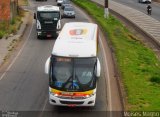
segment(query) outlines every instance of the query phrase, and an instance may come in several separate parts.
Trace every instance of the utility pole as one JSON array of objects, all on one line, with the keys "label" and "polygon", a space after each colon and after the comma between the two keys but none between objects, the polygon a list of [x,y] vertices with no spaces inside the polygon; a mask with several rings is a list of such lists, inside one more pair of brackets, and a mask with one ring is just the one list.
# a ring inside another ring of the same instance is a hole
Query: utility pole
[{"label": "utility pole", "polygon": [[108,5],[109,7],[108,2],[109,0],[104,0],[104,17],[107,18],[109,17],[109,12]]}]

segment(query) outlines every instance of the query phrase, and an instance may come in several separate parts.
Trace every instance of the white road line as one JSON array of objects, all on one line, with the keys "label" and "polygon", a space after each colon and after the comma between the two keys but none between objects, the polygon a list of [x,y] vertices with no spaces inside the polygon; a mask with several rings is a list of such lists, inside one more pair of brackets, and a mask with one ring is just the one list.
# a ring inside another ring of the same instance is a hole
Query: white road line
[{"label": "white road line", "polygon": [[17,59],[18,57],[22,52],[25,46],[28,41],[32,31],[33,27],[33,21],[32,24],[31,29],[27,38],[25,42],[20,50],[12,62],[7,69],[2,75],[0,78],[0,81],[3,79],[7,72],[8,70],[9,72],[9,70],[13,65]]},{"label": "white road line", "polygon": [[[107,67],[107,82],[108,90],[108,94],[109,102],[108,100],[109,106],[110,111],[109,109],[110,112],[112,111],[112,104],[111,91],[110,78],[109,70],[108,66],[108,62],[104,48],[102,40],[100,36],[99,35],[101,46],[102,44],[102,49],[104,56],[105,63],[107,64],[106,67],[107,65],[106,69]],[[110,113],[110,117],[112,117],[112,113],[111,113]]]},{"label": "white road line", "polygon": [[48,102],[48,98],[47,98],[43,107],[42,110],[41,114],[38,116],[40,117],[44,116],[43,115],[44,110],[45,111],[46,106]]},{"label": "white road line", "polygon": [[44,111],[48,102],[48,96],[47,98],[44,105],[42,109],[42,113]]}]

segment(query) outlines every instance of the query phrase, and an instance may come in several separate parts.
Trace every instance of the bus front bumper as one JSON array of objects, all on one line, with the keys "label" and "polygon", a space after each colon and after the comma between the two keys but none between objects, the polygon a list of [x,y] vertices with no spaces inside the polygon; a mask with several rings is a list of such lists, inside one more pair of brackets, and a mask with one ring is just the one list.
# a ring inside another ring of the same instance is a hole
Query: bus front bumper
[{"label": "bus front bumper", "polygon": [[56,97],[51,94],[49,94],[49,102],[51,105],[64,106],[68,106],[72,107],[77,106],[94,106],[95,104],[96,94],[90,97],[83,99],[64,99]]}]

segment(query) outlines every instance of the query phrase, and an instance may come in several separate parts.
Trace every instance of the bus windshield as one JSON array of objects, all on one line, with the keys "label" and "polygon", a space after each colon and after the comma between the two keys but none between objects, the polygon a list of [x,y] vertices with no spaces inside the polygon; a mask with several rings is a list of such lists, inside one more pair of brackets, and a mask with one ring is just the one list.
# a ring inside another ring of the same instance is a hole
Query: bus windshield
[{"label": "bus windshield", "polygon": [[58,12],[38,12],[38,17],[42,20],[58,20],[60,17],[60,13]]},{"label": "bus windshield", "polygon": [[88,58],[69,58],[52,56],[51,59],[50,74],[50,78],[49,83],[50,81],[50,87],[63,91],[85,91],[93,89],[96,87],[96,76],[94,75],[96,62],[96,57]]}]

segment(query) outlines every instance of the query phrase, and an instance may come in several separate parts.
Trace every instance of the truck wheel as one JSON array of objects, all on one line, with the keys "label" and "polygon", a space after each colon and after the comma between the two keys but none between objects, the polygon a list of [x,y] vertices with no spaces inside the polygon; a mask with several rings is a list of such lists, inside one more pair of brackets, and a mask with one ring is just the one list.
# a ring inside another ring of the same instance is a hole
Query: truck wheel
[{"label": "truck wheel", "polygon": [[37,39],[41,39],[41,35],[40,37],[37,33]]}]

